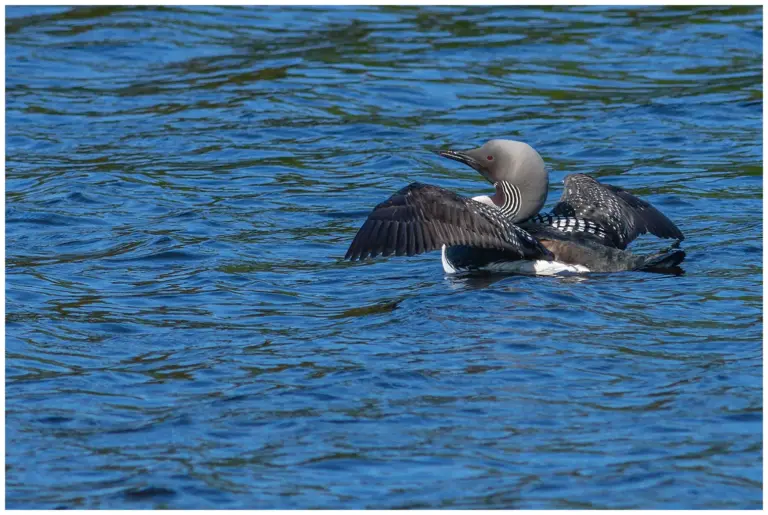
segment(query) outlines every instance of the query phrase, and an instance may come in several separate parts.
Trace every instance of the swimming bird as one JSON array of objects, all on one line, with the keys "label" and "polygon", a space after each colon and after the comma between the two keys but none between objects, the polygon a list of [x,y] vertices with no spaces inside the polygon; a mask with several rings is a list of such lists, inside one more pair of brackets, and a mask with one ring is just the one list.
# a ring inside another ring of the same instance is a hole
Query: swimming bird
[{"label": "swimming bird", "polygon": [[[549,180],[543,159],[536,150],[524,142],[494,138],[478,148],[464,151],[440,150],[437,154],[472,167],[494,186],[495,194],[469,198],[437,186],[415,182],[405,187],[374,208],[354,238],[344,259],[356,260],[379,255],[414,255],[438,249],[442,250],[442,265],[446,273],[481,270],[537,275],[638,270],[663,272],[677,270],[686,255],[678,246],[685,237],[675,224],[650,204],[619,187],[602,183],[585,174],[572,174],[565,177],[563,195],[549,212],[541,214],[548,192]],[[636,255],[625,249],[638,236],[646,233],[677,240],[671,248],[650,255]]]}]

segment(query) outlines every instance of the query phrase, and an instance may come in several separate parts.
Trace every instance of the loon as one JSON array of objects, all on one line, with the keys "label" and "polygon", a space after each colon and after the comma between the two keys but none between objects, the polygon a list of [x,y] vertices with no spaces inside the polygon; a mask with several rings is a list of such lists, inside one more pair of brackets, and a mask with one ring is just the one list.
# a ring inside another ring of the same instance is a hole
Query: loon
[{"label": "loon", "polygon": [[[414,182],[375,207],[355,236],[345,256],[351,261],[379,255],[415,255],[441,248],[443,270],[448,274],[476,271],[515,273],[529,275],[549,275],[628,271],[675,272],[685,257],[685,252],[677,247],[685,237],[675,224],[649,203],[616,186],[604,184],[585,174],[572,174],[565,177],[562,196],[549,213],[540,213],[547,198],[549,182],[543,159],[530,145],[519,141],[494,139],[475,149],[465,151],[441,150],[434,153],[472,167],[495,187],[493,196],[465,197],[437,186]],[[625,249],[637,236],[645,233],[678,240],[669,248],[651,255],[636,255]]]}]

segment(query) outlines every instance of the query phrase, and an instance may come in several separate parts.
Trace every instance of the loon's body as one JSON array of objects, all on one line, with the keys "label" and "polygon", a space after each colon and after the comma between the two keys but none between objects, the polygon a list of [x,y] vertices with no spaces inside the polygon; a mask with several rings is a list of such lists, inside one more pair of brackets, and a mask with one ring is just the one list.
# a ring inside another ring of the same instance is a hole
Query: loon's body
[{"label": "loon's body", "polygon": [[664,238],[684,239],[682,232],[665,216],[648,203],[617,187],[603,184],[584,174],[567,175],[562,197],[549,213],[541,213],[548,189],[548,176],[539,153],[525,143],[506,140],[492,140],[479,148],[464,152],[440,151],[439,155],[468,164],[494,184],[496,192],[493,196],[463,197],[440,187],[417,183],[407,186],[376,207],[356,235],[345,257],[353,260],[381,254],[412,255],[441,248],[443,269],[449,274],[467,271],[486,271],[535,275],[547,275],[632,270],[667,271],[675,269],[685,257],[684,250],[670,249],[651,255],[637,256],[624,249],[639,235],[649,233]]}]

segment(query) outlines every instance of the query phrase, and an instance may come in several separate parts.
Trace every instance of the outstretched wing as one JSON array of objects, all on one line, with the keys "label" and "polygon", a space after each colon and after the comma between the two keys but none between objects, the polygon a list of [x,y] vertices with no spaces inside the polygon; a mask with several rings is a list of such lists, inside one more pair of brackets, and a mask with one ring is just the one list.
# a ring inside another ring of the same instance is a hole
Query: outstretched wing
[{"label": "outstretched wing", "polygon": [[440,248],[444,245],[463,245],[504,251],[513,259],[548,259],[550,254],[539,242],[524,230],[511,223],[496,209],[439,187],[418,183],[412,183],[375,207],[353,240],[344,258],[354,260],[381,254],[386,257],[391,254],[411,256]]},{"label": "outstretched wing", "polygon": [[574,174],[566,177],[564,183],[564,191],[559,201],[552,210],[553,215],[564,217],[578,217],[597,224],[604,233],[604,244],[623,249],[640,234],[650,233],[661,238],[675,238],[683,241],[684,236],[677,226],[649,203],[638,198],[619,187],[603,184],[585,174]]}]

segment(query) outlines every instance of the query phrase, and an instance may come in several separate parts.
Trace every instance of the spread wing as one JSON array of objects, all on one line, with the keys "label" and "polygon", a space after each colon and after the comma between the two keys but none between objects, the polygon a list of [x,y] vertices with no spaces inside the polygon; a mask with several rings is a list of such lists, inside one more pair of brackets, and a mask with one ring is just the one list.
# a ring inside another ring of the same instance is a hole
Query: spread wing
[{"label": "spread wing", "polygon": [[623,249],[640,234],[650,233],[661,238],[675,238],[683,241],[684,236],[677,226],[649,203],[634,196],[621,188],[612,185],[602,184],[593,178],[583,174],[574,174],[566,177],[564,183],[564,191],[559,201],[552,210],[553,215],[564,217],[577,217],[595,223],[602,229],[604,244]]},{"label": "spread wing", "polygon": [[419,183],[412,183],[375,207],[353,240],[344,258],[354,260],[381,254],[385,256],[392,254],[410,256],[441,248],[443,244],[450,246],[461,245],[505,251],[511,259],[548,259],[551,254],[532,236],[503,217],[497,209],[438,187]]}]

